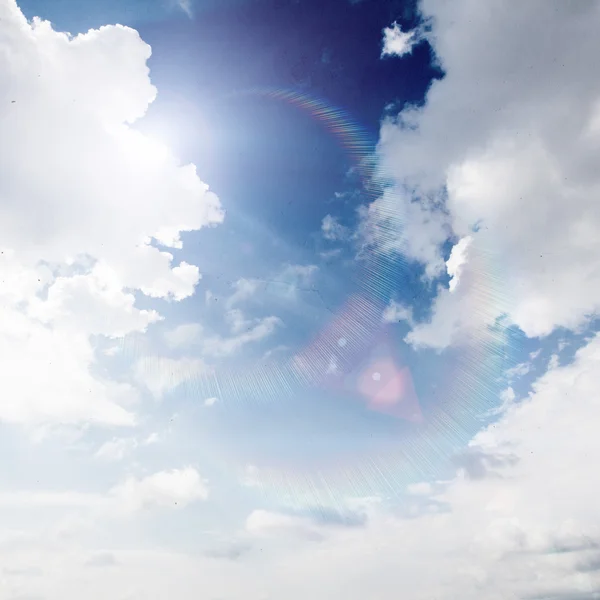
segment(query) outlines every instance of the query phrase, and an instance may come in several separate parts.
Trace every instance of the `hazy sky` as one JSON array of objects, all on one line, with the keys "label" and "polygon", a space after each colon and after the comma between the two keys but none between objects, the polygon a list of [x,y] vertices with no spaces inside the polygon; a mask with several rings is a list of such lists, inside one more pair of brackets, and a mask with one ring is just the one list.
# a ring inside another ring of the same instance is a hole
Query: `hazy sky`
[{"label": "hazy sky", "polygon": [[20,0],[0,0],[0,472],[0,600],[267,599],[523,599],[566,600],[600,598],[600,482],[594,466],[600,455],[600,339],[597,335],[600,304],[600,84],[595,73],[600,49],[599,3],[531,0],[517,8],[505,2],[365,0]]}]

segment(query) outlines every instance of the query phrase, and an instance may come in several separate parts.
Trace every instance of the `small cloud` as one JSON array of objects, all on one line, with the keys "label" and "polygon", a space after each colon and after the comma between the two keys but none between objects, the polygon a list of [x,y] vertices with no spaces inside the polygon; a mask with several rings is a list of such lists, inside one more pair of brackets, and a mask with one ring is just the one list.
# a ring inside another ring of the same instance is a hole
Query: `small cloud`
[{"label": "small cloud", "polygon": [[336,217],[329,214],[322,219],[321,230],[324,238],[331,241],[341,241],[347,239],[349,235],[349,229],[341,224],[339,222]]},{"label": "small cloud", "polygon": [[269,316],[250,323],[250,328],[238,335],[230,337],[215,336],[205,339],[202,348],[205,355],[216,357],[230,356],[247,344],[260,341],[272,334],[278,326],[282,325],[282,321],[277,317],[273,316]]},{"label": "small cloud", "polygon": [[319,254],[322,259],[326,261],[331,260],[337,257],[342,253],[342,249],[340,248],[336,248],[329,250],[320,252],[320,254]]},{"label": "small cloud", "polygon": [[148,437],[144,440],[143,444],[146,445],[151,445],[159,442],[160,441],[160,437],[158,433],[154,432],[148,435]]},{"label": "small cloud", "polygon": [[122,351],[122,346],[120,345],[112,345],[104,350],[103,352],[105,356],[107,356],[111,357],[115,356],[120,352]]},{"label": "small cloud", "polygon": [[209,491],[206,482],[202,479],[196,469],[189,467],[159,472],[141,479],[132,477],[111,490],[112,495],[126,510],[135,511],[156,507],[180,509],[198,500],[207,500]]},{"label": "small cloud", "polygon": [[383,45],[381,57],[390,56],[394,56],[401,57],[411,53],[414,46],[420,42],[423,38],[422,34],[420,29],[414,29],[410,31],[403,32],[400,25],[395,21],[390,27],[384,28],[383,33]]},{"label": "small cloud", "polygon": [[310,264],[309,265],[289,264],[284,267],[280,273],[272,282],[273,286],[272,291],[288,298],[293,298],[299,290],[311,290],[315,276],[319,270],[318,266]]},{"label": "small cloud", "polygon": [[207,407],[211,407],[215,405],[218,401],[218,398],[216,397],[210,397],[204,400],[204,406]]},{"label": "small cloud", "polygon": [[120,461],[129,453],[137,447],[137,441],[133,438],[113,438],[113,439],[104,443],[95,454],[95,458],[107,461]]},{"label": "small cloud", "polygon": [[[541,352],[541,348],[537,350],[530,353],[529,355],[529,359],[532,361],[533,361],[539,356]],[[559,351],[560,349],[560,344],[559,346]]]},{"label": "small cloud", "polygon": [[394,301],[391,301],[389,305],[385,309],[382,318],[384,323],[396,323],[402,321],[406,321],[411,327],[413,324],[413,320],[412,309]]},{"label": "small cloud", "polygon": [[231,332],[235,334],[240,333],[242,330],[251,328],[256,321],[246,319],[240,309],[230,309],[225,315],[225,321],[229,324]]},{"label": "small cloud", "polygon": [[192,5],[192,4],[191,0],[178,0],[177,4],[178,4],[179,8],[191,19],[193,18]]},{"label": "small cloud", "polygon": [[525,363],[520,363],[513,367],[505,371],[506,378],[512,381],[513,380],[523,376],[530,372],[531,368],[531,364],[524,362]]},{"label": "small cloud", "polygon": [[242,278],[237,281],[232,286],[234,290],[231,296],[226,300],[226,307],[230,309],[237,304],[253,296],[258,289],[260,281],[253,279]]}]

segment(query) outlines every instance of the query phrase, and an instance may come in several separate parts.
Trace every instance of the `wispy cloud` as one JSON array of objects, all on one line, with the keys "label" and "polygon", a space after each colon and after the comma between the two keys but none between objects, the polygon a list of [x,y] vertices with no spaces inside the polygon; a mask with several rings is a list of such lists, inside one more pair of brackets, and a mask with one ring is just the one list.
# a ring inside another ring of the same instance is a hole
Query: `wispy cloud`
[{"label": "wispy cloud", "polygon": [[350,234],[350,230],[339,222],[337,218],[329,214],[323,218],[321,226],[321,231],[324,238],[331,241],[341,241],[347,239]]},{"label": "wispy cloud", "polygon": [[233,292],[226,301],[226,308],[230,309],[253,296],[257,291],[259,289],[260,281],[256,279],[250,279],[242,278],[233,283]]},{"label": "wispy cloud", "polygon": [[205,356],[214,357],[224,357],[229,356],[237,352],[244,346],[251,343],[260,341],[271,335],[282,323],[280,318],[273,316],[269,316],[261,319],[257,319],[251,324],[247,330],[229,337],[225,337],[217,335],[205,339],[202,345],[202,351]]},{"label": "wispy cloud", "polygon": [[193,18],[192,1],[193,0],[177,0],[178,7],[191,19]]}]

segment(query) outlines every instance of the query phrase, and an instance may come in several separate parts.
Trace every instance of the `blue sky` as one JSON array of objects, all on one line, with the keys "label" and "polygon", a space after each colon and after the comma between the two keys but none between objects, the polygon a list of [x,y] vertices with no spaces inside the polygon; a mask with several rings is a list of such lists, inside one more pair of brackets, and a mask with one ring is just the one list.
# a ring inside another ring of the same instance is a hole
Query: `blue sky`
[{"label": "blue sky", "polygon": [[593,158],[600,147],[600,88],[593,76],[600,12],[596,6],[532,2],[521,10],[461,0],[451,7],[428,0],[151,0],[144,2],[0,0],[0,88],[4,139],[0,162],[2,285],[0,293],[0,441],[3,453],[0,507],[1,598],[78,598],[85,587],[96,598],[193,598],[201,588],[206,598],[394,598],[404,584],[409,598],[597,598],[600,590],[597,484],[589,468],[600,454],[597,438],[600,287],[598,177]]}]

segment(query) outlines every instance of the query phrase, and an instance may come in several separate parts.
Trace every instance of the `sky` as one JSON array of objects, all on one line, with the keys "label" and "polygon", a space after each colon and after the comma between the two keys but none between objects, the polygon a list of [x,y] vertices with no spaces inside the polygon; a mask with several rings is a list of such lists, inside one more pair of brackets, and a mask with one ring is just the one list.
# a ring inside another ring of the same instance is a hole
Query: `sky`
[{"label": "sky", "polygon": [[600,84],[595,74],[600,45],[599,3],[533,0],[516,8],[504,2],[407,0],[0,0],[0,452],[0,600],[138,600],[337,599],[588,600],[600,597],[599,437],[600,407],[600,178],[596,158],[600,149]]}]

